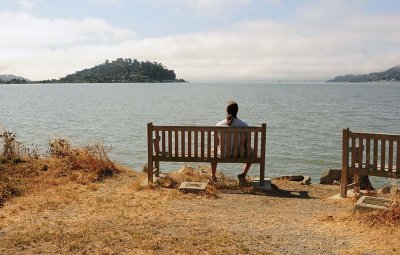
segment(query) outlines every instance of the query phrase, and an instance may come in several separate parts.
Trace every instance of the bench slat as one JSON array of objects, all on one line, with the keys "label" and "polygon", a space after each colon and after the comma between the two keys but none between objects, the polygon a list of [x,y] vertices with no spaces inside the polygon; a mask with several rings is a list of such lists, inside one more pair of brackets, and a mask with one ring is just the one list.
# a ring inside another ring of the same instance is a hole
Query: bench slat
[{"label": "bench slat", "polygon": [[374,143],[373,156],[373,162],[374,168],[377,168],[378,162],[378,140],[376,139],[374,139]]},{"label": "bench slat", "polygon": [[366,139],[366,164],[369,165],[370,165],[370,139]]},{"label": "bench slat", "polygon": [[198,157],[198,131],[194,131],[194,156],[197,157]]},{"label": "bench slat", "polygon": [[153,126],[153,129],[159,131],[188,131],[206,131],[204,132],[212,131],[210,132],[218,131],[229,130],[229,132],[240,132],[244,130],[242,129],[245,129],[251,132],[262,132],[262,128],[260,127],[255,127],[251,126],[245,127],[234,127],[214,126]]},{"label": "bench slat", "polygon": [[211,156],[211,131],[207,131],[207,157],[210,158]]},{"label": "bench slat", "polygon": [[178,141],[179,135],[178,137],[178,132],[179,131],[175,130],[174,135],[174,141],[175,141],[174,145],[175,151],[175,156],[179,154],[178,149],[179,151],[179,145]]},{"label": "bench slat", "polygon": [[396,163],[397,161],[396,166],[396,170],[399,171],[400,171],[400,141],[397,141],[397,150]]},{"label": "bench slat", "polygon": [[380,161],[381,165],[381,169],[385,169],[385,156],[386,142],[385,140],[381,140],[381,163]]},{"label": "bench slat", "polygon": [[188,154],[191,158],[192,154],[192,136],[191,131],[188,131]]},{"label": "bench slat", "polygon": [[251,141],[252,139],[251,132],[247,132],[246,137],[247,144],[245,144],[245,150],[247,158],[251,158],[252,154],[251,156]]},{"label": "bench slat", "polygon": [[388,170],[391,174],[392,173],[393,167],[393,141],[391,141],[393,140],[389,141],[389,148],[388,163]]},{"label": "bench slat", "polygon": [[185,131],[181,131],[181,154],[185,155]]},{"label": "bench slat", "polygon": [[202,129],[201,134],[201,156],[203,159],[204,155],[204,149],[205,143],[204,139],[205,139],[204,135],[204,131]]},{"label": "bench slat", "polygon": [[254,132],[254,146],[253,150],[254,156],[256,159],[258,155],[258,132]]},{"label": "bench slat", "polygon": [[172,157],[172,131],[168,131],[168,147],[169,157]]}]

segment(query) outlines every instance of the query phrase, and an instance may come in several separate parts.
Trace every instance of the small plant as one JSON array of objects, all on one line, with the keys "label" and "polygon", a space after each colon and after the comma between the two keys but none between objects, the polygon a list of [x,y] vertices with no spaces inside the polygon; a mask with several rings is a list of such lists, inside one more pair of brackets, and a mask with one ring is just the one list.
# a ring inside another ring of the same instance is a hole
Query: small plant
[{"label": "small plant", "polygon": [[68,140],[64,139],[55,139],[49,143],[49,152],[51,156],[54,156],[58,158],[63,158],[71,154],[71,148],[70,143]]},{"label": "small plant", "polygon": [[3,147],[2,153],[1,154],[3,159],[10,160],[14,158],[19,156],[19,148],[20,144],[16,139],[16,134],[8,131],[4,131],[1,135],[0,133],[0,138],[2,139]]}]

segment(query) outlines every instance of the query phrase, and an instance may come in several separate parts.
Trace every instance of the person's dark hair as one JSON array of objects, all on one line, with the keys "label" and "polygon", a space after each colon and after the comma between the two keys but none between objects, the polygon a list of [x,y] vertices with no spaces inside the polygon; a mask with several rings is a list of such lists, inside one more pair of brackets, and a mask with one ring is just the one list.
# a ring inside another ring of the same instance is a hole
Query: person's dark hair
[{"label": "person's dark hair", "polygon": [[230,126],[232,123],[234,118],[237,118],[238,108],[238,104],[236,102],[232,101],[229,101],[227,107],[227,118],[226,116],[227,121],[227,125]]}]

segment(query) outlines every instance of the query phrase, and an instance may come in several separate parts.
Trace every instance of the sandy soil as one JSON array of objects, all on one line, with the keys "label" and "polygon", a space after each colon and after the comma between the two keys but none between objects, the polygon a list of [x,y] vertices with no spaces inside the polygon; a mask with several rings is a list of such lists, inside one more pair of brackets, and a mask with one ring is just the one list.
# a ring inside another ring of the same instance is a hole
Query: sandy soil
[{"label": "sandy soil", "polygon": [[135,173],[128,173],[106,180],[102,183],[83,185],[73,183],[54,187],[49,190],[27,195],[13,200],[0,209],[0,254],[367,254],[400,254],[400,233],[399,229],[371,228],[352,219],[353,200],[349,199],[337,201],[327,198],[339,192],[339,186],[303,185],[286,181],[273,181],[275,190],[265,193],[257,193],[239,189],[226,190],[214,196],[183,194],[175,189],[158,188],[154,189],[140,188],[143,175]]}]

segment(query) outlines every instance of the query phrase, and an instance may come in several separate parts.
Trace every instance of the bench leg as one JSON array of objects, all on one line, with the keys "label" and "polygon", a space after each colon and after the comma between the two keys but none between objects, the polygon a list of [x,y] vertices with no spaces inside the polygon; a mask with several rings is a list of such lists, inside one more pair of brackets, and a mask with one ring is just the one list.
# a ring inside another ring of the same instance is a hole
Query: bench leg
[{"label": "bench leg", "polygon": [[343,166],[341,174],[341,193],[340,197],[345,198],[347,197],[347,167],[345,166]]},{"label": "bench leg", "polygon": [[159,161],[156,161],[155,164],[156,171],[155,174],[156,177],[159,177],[160,171],[159,165],[160,165]]},{"label": "bench leg", "polygon": [[260,186],[264,186],[265,184],[265,162],[261,162],[260,165]]},{"label": "bench leg", "polygon": [[154,170],[153,166],[153,162],[154,161],[150,160],[148,162],[148,182],[149,184],[153,183],[153,170],[154,172],[153,168]]}]

